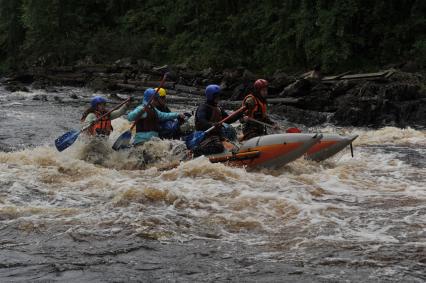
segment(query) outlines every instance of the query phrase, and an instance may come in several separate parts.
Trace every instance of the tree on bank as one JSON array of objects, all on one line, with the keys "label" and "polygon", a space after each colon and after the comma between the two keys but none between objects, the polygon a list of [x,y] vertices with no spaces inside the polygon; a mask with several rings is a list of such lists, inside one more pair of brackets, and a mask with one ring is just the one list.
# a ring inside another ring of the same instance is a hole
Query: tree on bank
[{"label": "tree on bank", "polygon": [[426,59],[426,1],[420,0],[288,0],[284,1],[272,0],[253,1],[229,0],[210,1],[168,0],[162,1],[98,0],[0,0],[0,63],[3,69],[26,68],[32,65],[56,65],[71,64],[86,57],[100,63],[113,61],[123,57],[144,58],[160,63],[186,63],[195,68],[213,67],[219,69],[242,66],[255,70],[270,72],[276,69],[293,70],[310,68],[318,63],[331,72],[351,68],[366,68],[380,66],[387,63],[413,60],[424,66]]},{"label": "tree on bank", "polygon": [[20,0],[13,1],[7,0],[0,0],[0,70],[7,67],[11,67],[16,66],[19,62],[21,52],[21,47],[24,41],[25,35],[25,30],[21,21],[22,15],[21,6],[22,8],[22,1]]}]

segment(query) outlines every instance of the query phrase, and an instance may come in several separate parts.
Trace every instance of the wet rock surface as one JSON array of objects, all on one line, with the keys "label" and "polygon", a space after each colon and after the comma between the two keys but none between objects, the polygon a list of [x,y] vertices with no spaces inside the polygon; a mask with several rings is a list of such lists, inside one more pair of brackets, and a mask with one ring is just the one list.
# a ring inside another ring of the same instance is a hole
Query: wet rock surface
[{"label": "wet rock surface", "polygon": [[[291,121],[306,124],[323,123],[325,116],[327,122],[342,126],[356,126],[381,127],[386,126],[426,128],[426,93],[423,88],[424,78],[420,75],[398,73],[393,78],[384,80],[352,81],[342,81],[332,84],[316,81],[300,80],[287,87],[280,95],[294,97],[298,99],[291,111],[286,111],[289,107],[273,108],[273,112],[278,113],[282,110],[282,115],[286,116]],[[306,111],[310,111],[308,116]]]},{"label": "wet rock surface", "polygon": [[340,125],[367,126],[380,127],[388,125],[400,127],[404,127],[411,126],[417,128],[422,128],[426,127],[426,94],[418,84],[414,84],[407,82],[394,81],[385,84],[370,82],[358,85],[341,96],[337,101],[337,110],[333,116],[332,121]]},{"label": "wet rock surface", "polygon": [[[278,69],[271,78],[267,78],[270,82],[269,93],[270,98],[276,98],[270,106],[272,112],[285,118],[290,122],[308,125],[318,125],[327,122],[342,126],[360,126],[379,127],[388,126],[426,128],[426,77],[421,73],[411,73],[393,70],[376,76],[369,74],[365,76],[350,75],[346,76],[342,75],[319,79],[305,79],[289,75]],[[146,60],[134,62],[129,58],[125,58],[110,65],[81,65],[50,68],[35,68],[24,74],[18,74],[4,81],[6,89],[12,92],[21,91],[28,91],[28,86],[31,82],[33,88],[42,89],[57,85],[85,86],[99,92],[141,94],[146,88],[158,86],[164,73],[169,73],[165,87],[168,89],[174,103],[185,103],[202,100],[205,86],[212,83],[222,85],[224,101],[239,101],[252,91],[253,82],[259,76],[241,67],[218,72],[209,68],[199,71],[190,70],[186,65],[167,66],[157,66]]]}]

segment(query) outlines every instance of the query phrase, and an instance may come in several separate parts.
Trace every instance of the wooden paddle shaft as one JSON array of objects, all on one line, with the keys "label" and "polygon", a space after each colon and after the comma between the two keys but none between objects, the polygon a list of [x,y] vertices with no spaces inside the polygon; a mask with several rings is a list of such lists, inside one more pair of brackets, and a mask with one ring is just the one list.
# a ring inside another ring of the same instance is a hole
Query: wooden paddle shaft
[{"label": "wooden paddle shaft", "polygon": [[247,109],[246,108],[244,105],[243,107],[242,107],[235,111],[230,115],[220,121],[215,125],[206,130],[204,133],[208,133],[215,129],[218,126],[222,124],[230,119],[234,117],[238,114]]},{"label": "wooden paddle shaft", "polygon": [[274,126],[267,123],[265,123],[250,117],[248,117],[248,120],[259,124],[270,128],[274,128]]}]

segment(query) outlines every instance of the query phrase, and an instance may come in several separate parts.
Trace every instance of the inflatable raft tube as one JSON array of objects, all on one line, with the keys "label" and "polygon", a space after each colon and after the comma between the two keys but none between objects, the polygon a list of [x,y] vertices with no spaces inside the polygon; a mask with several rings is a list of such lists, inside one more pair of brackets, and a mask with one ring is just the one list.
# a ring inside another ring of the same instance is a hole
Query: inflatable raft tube
[{"label": "inflatable raft tube", "polygon": [[279,167],[287,164],[302,156],[314,145],[320,141],[323,136],[320,134],[274,134],[253,138],[243,143],[237,152],[230,152],[207,156],[211,162],[225,162],[233,166],[245,166],[253,168],[258,167],[268,168]]},{"label": "inflatable raft tube", "polygon": [[316,161],[322,161],[329,158],[333,156],[342,150],[347,146],[351,144],[359,135],[343,136],[336,134],[323,134],[321,141],[312,146],[305,154],[305,158]]}]

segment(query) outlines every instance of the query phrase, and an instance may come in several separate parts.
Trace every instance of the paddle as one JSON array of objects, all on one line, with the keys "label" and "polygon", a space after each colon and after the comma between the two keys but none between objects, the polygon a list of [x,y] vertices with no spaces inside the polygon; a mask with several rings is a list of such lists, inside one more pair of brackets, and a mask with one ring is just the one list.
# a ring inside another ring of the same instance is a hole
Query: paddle
[{"label": "paddle", "polygon": [[130,100],[130,97],[123,102],[115,107],[92,122],[78,131],[76,130],[72,130],[59,137],[55,140],[55,145],[58,151],[61,152],[73,144],[81,133],[89,128],[94,124],[103,118],[110,114],[115,110],[119,108]]},{"label": "paddle", "polygon": [[[274,128],[276,127],[272,125],[264,122],[262,122],[253,118],[249,117],[248,116],[248,120],[259,124],[270,128]],[[293,127],[286,130],[287,133],[301,133],[301,130],[295,127]],[[278,127],[278,129],[285,130],[281,127]]]},{"label": "paddle", "polygon": [[187,137],[185,142],[188,149],[192,150],[198,146],[199,146],[200,142],[204,139],[206,135],[220,125],[239,114],[240,113],[246,110],[246,106],[244,106],[235,111],[230,115],[220,121],[216,124],[205,131],[197,131]]},{"label": "paddle", "polygon": [[132,131],[133,129],[136,125],[140,118],[146,110],[146,109],[151,103],[154,99],[158,92],[160,88],[162,88],[165,82],[167,76],[166,72],[163,76],[161,83],[160,81],[160,86],[156,89],[155,93],[148,102],[143,108],[139,116],[133,123],[129,130],[126,131],[121,134],[114,143],[112,147],[113,149],[117,151],[123,148],[125,148],[129,147],[130,141],[132,137]]}]

